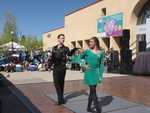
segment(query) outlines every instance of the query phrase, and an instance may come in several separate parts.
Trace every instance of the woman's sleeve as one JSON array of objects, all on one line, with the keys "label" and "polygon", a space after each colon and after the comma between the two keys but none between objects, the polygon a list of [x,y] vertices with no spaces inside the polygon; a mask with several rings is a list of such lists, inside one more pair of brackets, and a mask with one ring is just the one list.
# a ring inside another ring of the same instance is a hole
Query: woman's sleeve
[{"label": "woman's sleeve", "polygon": [[84,52],[79,55],[79,58],[78,63],[81,65],[83,65],[85,62],[87,54],[87,50],[84,51]]},{"label": "woman's sleeve", "polygon": [[104,50],[101,54],[100,63],[100,68],[99,66],[100,74],[100,80],[103,80],[104,67],[104,61],[105,55]]},{"label": "woman's sleeve", "polygon": [[84,51],[84,52],[80,54],[80,59],[85,59],[85,58],[87,54],[87,50]]}]

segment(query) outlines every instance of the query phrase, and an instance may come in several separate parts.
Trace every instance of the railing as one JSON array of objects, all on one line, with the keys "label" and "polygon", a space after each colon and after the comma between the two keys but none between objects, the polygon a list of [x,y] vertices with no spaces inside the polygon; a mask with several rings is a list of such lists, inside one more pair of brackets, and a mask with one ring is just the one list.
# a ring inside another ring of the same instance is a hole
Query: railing
[{"label": "railing", "polygon": [[137,47],[136,47],[132,48],[136,43],[137,45],[138,41],[139,40],[135,40],[131,45],[130,43],[130,48],[131,48],[133,49],[131,50],[136,52],[133,52],[132,51],[132,56],[133,56],[137,54]]}]

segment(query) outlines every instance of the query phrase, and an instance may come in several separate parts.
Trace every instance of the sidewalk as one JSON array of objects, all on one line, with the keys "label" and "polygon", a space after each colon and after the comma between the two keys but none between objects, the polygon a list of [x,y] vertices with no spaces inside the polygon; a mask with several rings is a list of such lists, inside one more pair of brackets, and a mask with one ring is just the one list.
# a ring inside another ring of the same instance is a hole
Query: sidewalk
[{"label": "sidewalk", "polygon": [[[52,71],[50,72],[41,72],[35,71],[37,72],[32,72],[24,71],[26,72],[21,72],[9,73],[9,77],[7,77],[8,73],[3,72],[5,73],[3,73],[5,77],[14,84],[21,84],[36,83],[51,82],[53,82]],[[85,74],[78,71],[73,71],[67,70],[66,79],[66,81],[79,80],[83,80],[83,74]],[[123,76],[127,76],[129,75],[113,74],[104,74],[104,77],[108,78],[109,77],[118,77]]]},{"label": "sidewalk", "polygon": [[0,113],[31,113],[25,105],[19,100],[18,99],[10,90],[8,86],[6,84],[7,80],[0,74]]},{"label": "sidewalk", "polygon": [[[16,96],[20,103],[23,103],[26,109],[27,108],[32,113],[74,113],[72,110],[68,109],[69,108],[81,110],[79,108],[85,108],[86,104],[82,103],[83,102],[79,100],[82,104],[83,105],[79,107],[79,104],[70,103],[68,108],[64,107],[65,106],[57,106],[53,100],[47,95],[55,95],[55,89],[52,82],[52,73],[46,72],[26,72],[22,73],[12,73],[8,79],[12,82],[16,84],[12,84],[8,87],[11,92],[10,93]],[[105,74],[105,77],[103,83],[97,87],[97,92],[104,92],[114,97],[114,96],[121,99],[122,100],[129,101],[127,102],[138,104],[137,108],[133,106],[131,109],[128,109],[125,104],[125,107],[118,108],[121,110],[107,112],[110,113],[138,113],[138,110],[140,110],[140,113],[149,113],[150,107],[150,78],[148,77],[131,76],[126,75],[114,74]],[[68,71],[67,73],[65,87],[65,93],[78,92],[87,91],[88,87],[83,84],[82,77],[83,77],[82,73],[78,72],[76,72]],[[121,103],[114,104],[114,101],[109,104],[112,106],[115,106],[111,108],[120,107]],[[38,82],[39,78],[41,80],[42,78],[42,81]],[[16,113],[21,113],[19,112],[13,112]],[[5,72],[5,76],[7,75]],[[102,106],[102,110],[103,112],[103,108]],[[104,109],[106,109],[105,106]],[[148,107],[143,107],[146,106]]]},{"label": "sidewalk", "polygon": [[[141,77],[127,76],[125,76],[121,77],[117,77],[105,78],[103,83],[97,87],[97,92],[105,92],[110,95],[120,98],[118,102],[118,98],[116,104],[116,99],[114,99],[115,102],[112,101],[110,104],[111,108],[108,106],[110,105],[105,105],[105,107],[102,107],[102,111],[106,113],[150,113],[150,87],[149,78]],[[47,96],[50,95],[55,95],[55,91],[54,87],[52,83],[38,83],[36,84],[15,85],[17,89],[25,95],[40,112],[41,113],[74,113],[77,111],[73,112],[71,109],[80,111],[84,111],[87,103],[83,103],[88,100],[82,101],[82,97],[85,98],[84,96],[81,96],[81,99],[77,99],[81,104],[82,102],[82,107],[78,104],[74,103],[70,103],[70,105],[68,101],[69,107],[59,106],[58,107],[52,99],[54,99]],[[80,81],[81,80],[77,81],[67,81],[65,84],[65,93],[80,92],[89,90],[88,89],[88,87],[83,84],[82,80]],[[19,97],[21,101],[25,103],[25,105],[30,105],[29,103],[24,100],[27,100],[16,91],[12,88],[12,91]],[[136,103],[133,105],[134,104],[128,106],[128,104],[124,104],[124,100],[125,101],[128,101],[130,103]],[[112,108],[119,108],[114,110],[117,110],[115,111],[111,111]],[[105,112],[107,107],[110,109],[107,110],[111,112]],[[32,106],[28,106],[28,108],[32,109]],[[120,104],[120,99],[123,100]],[[146,106],[148,107],[144,107],[144,105]],[[86,113],[86,112],[87,111],[83,112]]]}]

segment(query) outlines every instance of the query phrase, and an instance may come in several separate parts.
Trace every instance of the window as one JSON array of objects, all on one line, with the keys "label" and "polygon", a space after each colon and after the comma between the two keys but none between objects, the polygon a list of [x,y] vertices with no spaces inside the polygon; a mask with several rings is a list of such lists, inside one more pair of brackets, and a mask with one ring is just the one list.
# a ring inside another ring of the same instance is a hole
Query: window
[{"label": "window", "polygon": [[102,15],[105,16],[106,16],[106,8],[102,8]]},{"label": "window", "polygon": [[50,38],[51,36],[51,34],[48,34],[47,37]]}]

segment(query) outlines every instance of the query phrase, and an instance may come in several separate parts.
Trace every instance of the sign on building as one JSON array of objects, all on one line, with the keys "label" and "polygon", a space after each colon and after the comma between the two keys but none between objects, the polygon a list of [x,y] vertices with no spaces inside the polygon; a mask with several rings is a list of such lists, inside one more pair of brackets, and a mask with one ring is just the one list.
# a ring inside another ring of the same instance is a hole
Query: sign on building
[{"label": "sign on building", "polygon": [[123,24],[123,13],[119,13],[109,16],[105,16],[99,19],[98,22],[97,26],[98,30],[98,33],[100,37],[108,37],[112,36],[116,37],[118,36],[122,36]]}]

